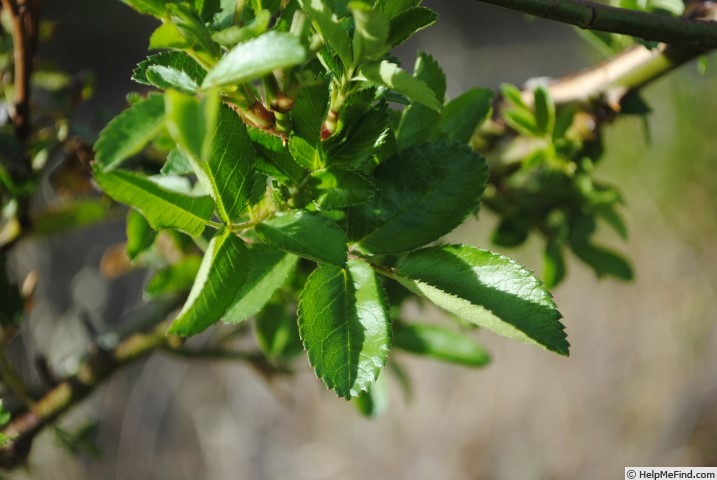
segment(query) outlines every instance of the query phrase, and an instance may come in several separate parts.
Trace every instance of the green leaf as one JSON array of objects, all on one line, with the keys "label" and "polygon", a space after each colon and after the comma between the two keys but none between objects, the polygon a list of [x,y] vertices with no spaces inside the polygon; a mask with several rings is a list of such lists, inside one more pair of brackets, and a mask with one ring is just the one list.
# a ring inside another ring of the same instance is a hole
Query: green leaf
[{"label": "green leaf", "polygon": [[255,334],[258,346],[267,357],[274,359],[290,360],[304,350],[299,335],[295,307],[282,302],[268,304],[256,317],[255,324]]},{"label": "green leaf", "polygon": [[598,277],[612,276],[625,281],[629,281],[634,278],[634,274],[631,265],[622,257],[616,253],[606,248],[586,243],[573,243],[570,248],[580,260],[590,266]]},{"label": "green leaf", "polygon": [[324,43],[328,45],[338,56],[345,67],[351,66],[352,62],[351,46],[348,34],[329,7],[321,0],[299,0],[303,10],[313,22],[316,29],[324,39]]},{"label": "green leaf", "polygon": [[149,42],[149,49],[153,50],[168,49],[187,49],[192,47],[192,41],[185,38],[177,27],[172,22],[168,22],[161,25],[151,34]]},{"label": "green leaf", "polygon": [[359,412],[366,417],[371,418],[376,418],[382,415],[388,408],[390,402],[388,384],[385,375],[380,375],[376,381],[367,391],[363,392],[357,397],[353,399],[354,404]]},{"label": "green leaf", "polygon": [[317,144],[320,139],[321,130],[323,122],[327,114],[329,102],[329,93],[328,82],[323,78],[320,84],[307,87],[301,89],[296,99],[294,106],[291,111],[291,117],[294,129],[294,133],[312,144]]},{"label": "green leaf", "polygon": [[238,115],[227,106],[221,105],[217,126],[209,140],[209,151],[205,171],[212,183],[212,190],[217,203],[217,208],[220,216],[226,220],[233,222],[239,221],[247,205],[255,183],[255,165],[256,155],[244,124]]},{"label": "green leaf", "polygon": [[607,205],[598,205],[594,207],[595,214],[601,218],[623,239],[628,239],[628,231],[627,226],[613,204],[609,204]]},{"label": "green leaf", "polygon": [[423,249],[408,255],[398,265],[396,280],[415,293],[423,296],[447,311],[465,320],[512,339],[539,346],[562,355],[567,355],[569,347],[559,313],[550,294],[530,272],[510,259],[491,252],[464,245],[450,245]]},{"label": "green leaf", "polygon": [[165,6],[166,0],[120,0],[124,3],[128,5],[136,10],[141,13],[146,14],[152,15],[156,17],[161,18],[165,13]]},{"label": "green leaf", "polygon": [[351,2],[350,8],[353,15],[355,27],[353,39],[353,57],[355,62],[359,62],[365,59],[370,60],[377,60],[389,50],[390,46],[388,42],[390,25],[388,17],[379,11],[373,10],[367,5],[360,2]]},{"label": "green leaf", "polygon": [[195,9],[199,14],[202,19],[206,22],[209,22],[213,18],[215,14],[219,12],[221,8],[220,0],[194,0]]},{"label": "green leaf", "polygon": [[254,147],[258,156],[257,168],[283,182],[291,182],[295,184],[300,184],[305,176],[307,172],[294,161],[290,152],[281,139],[256,128],[249,128],[248,132],[251,139],[254,143]]},{"label": "green leaf", "polygon": [[376,192],[376,187],[370,180],[356,172],[338,168],[329,168],[312,173],[312,180],[315,180],[311,185],[317,203],[321,208],[330,210],[335,209],[341,209],[363,203],[369,200]]},{"label": "green leaf", "polygon": [[323,167],[324,161],[319,151],[301,137],[295,136],[290,136],[288,144],[289,152],[296,163],[305,168],[312,171]]},{"label": "green leaf", "polygon": [[[173,87],[188,93],[194,93],[205,77],[206,72],[196,61],[183,52],[172,51],[153,55],[138,64],[133,72],[132,79],[141,84],[156,86],[163,89]],[[154,77],[147,75],[150,70],[154,72]]]},{"label": "green leaf", "polygon": [[201,265],[202,258],[196,255],[192,255],[181,259],[178,262],[157,271],[148,282],[144,291],[147,298],[151,299],[166,295],[184,293],[190,291]]},{"label": "green leaf", "polygon": [[210,31],[205,23],[188,3],[170,3],[166,5],[170,21],[174,24],[181,35],[187,39],[192,41],[192,48],[194,55],[200,57],[205,64],[212,64],[215,58],[221,56],[221,48],[212,40]]},{"label": "green leaf", "polygon": [[566,272],[566,267],[562,247],[561,245],[553,241],[548,241],[543,257],[543,280],[546,288],[551,289],[555,287],[565,278]]},{"label": "green leaf", "polygon": [[[197,177],[215,201],[219,216],[227,223],[235,223],[239,221],[248,203],[255,181],[255,152],[245,126],[237,114],[227,106],[213,103],[211,97],[202,105],[195,99],[175,91],[168,91],[166,95],[168,129],[185,153]],[[214,104],[220,109],[217,114],[213,114]],[[216,127],[212,127],[212,117],[216,118]]]},{"label": "green leaf", "polygon": [[390,347],[391,327],[386,297],[379,280],[370,266],[358,260],[350,260],[347,269],[325,264],[319,267],[311,274],[300,297],[299,312],[299,330],[312,367],[328,388],[335,390],[338,396],[348,398],[355,397],[368,389],[377,378],[381,369],[385,365]]},{"label": "green leaf", "polygon": [[182,71],[163,66],[153,65],[148,68],[146,74],[149,81],[154,85],[161,89],[175,88],[186,93],[195,93],[199,86],[189,75]]},{"label": "green leaf", "polygon": [[174,148],[168,155],[167,160],[160,171],[162,175],[185,175],[193,173],[192,167],[188,159],[180,149]]},{"label": "green leaf", "polygon": [[234,303],[229,309],[223,318],[223,322],[234,324],[239,323],[256,314],[270,301],[273,295],[286,281],[296,268],[298,257],[276,249],[268,245],[256,244],[249,247],[249,253],[251,260],[251,267],[246,281],[235,296]]},{"label": "green leaf", "polygon": [[547,88],[541,84],[534,91],[534,99],[535,119],[538,130],[546,134],[552,134],[555,124],[555,119],[556,115],[554,103]]},{"label": "green leaf", "polygon": [[345,233],[330,220],[320,215],[301,211],[281,213],[275,217],[258,224],[255,228],[256,235],[264,242],[280,249],[317,262],[328,262],[341,266],[345,265],[347,258],[347,239]]},{"label": "green leaf", "polygon": [[363,76],[368,80],[376,84],[381,85],[404,95],[412,100],[423,104],[430,108],[439,112],[441,111],[441,104],[437,99],[435,94],[425,82],[412,76],[403,70],[397,65],[388,61],[384,60],[363,66],[360,71]]},{"label": "green leaf", "polygon": [[349,235],[363,251],[376,254],[396,253],[413,249],[435,240],[448,233],[461,223],[477,207],[486,184],[488,171],[485,161],[479,154],[456,142],[439,141],[414,147],[389,160],[377,168],[374,179],[379,193],[368,202],[349,210]]},{"label": "green leaf", "polygon": [[[403,110],[396,135],[399,150],[403,150],[430,140],[433,136],[441,118],[441,114],[419,103],[413,103]],[[415,66],[415,76],[429,86],[434,93],[437,100],[442,104],[445,98],[446,86],[446,80],[445,75],[438,63],[430,54],[419,52]]]},{"label": "green leaf", "polygon": [[216,123],[216,118],[210,118],[215,113],[214,109],[206,108],[195,97],[173,90],[169,90],[164,94],[167,125],[170,134],[177,143],[184,151],[187,157],[192,157],[197,163],[205,160],[205,144],[208,133]]},{"label": "green leaf", "polygon": [[521,91],[515,86],[510,84],[505,83],[500,85],[501,95],[510,103],[514,106],[527,110],[529,109],[523,100]]},{"label": "green leaf", "polygon": [[298,38],[288,33],[271,31],[246,42],[239,44],[226,54],[222,58],[207,75],[202,85],[203,89],[213,88],[248,82],[258,79],[277,69],[284,69],[303,63],[306,59],[306,50]]},{"label": "green leaf", "polygon": [[421,0],[379,0],[378,3],[379,8],[388,16],[392,18],[411,8],[418,6],[421,2]]},{"label": "green leaf", "polygon": [[171,191],[162,187],[145,177],[131,172],[119,170],[109,173],[103,173],[96,166],[94,172],[95,178],[106,194],[119,202],[124,203],[141,212],[155,230],[166,228],[181,230],[192,236],[199,236],[203,231],[214,210],[214,203],[211,198],[206,196],[194,197]]},{"label": "green leaf", "polygon": [[538,127],[534,114],[529,111],[521,109],[507,109],[503,111],[503,117],[507,125],[522,135],[531,136],[542,136],[543,132]]},{"label": "green leaf", "polygon": [[156,232],[151,227],[145,218],[140,213],[133,209],[129,209],[126,222],[126,235],[127,239],[126,248],[127,254],[130,260],[134,260],[137,256],[148,248],[153,244],[156,237]]},{"label": "green leaf", "polygon": [[480,88],[473,88],[464,93],[452,100],[445,106],[441,120],[440,126],[441,130],[447,134],[448,138],[456,140],[462,143],[469,143],[475,131],[488,117],[492,109],[493,93],[490,89]]},{"label": "green leaf", "polygon": [[331,166],[340,166],[351,168],[360,169],[381,146],[386,143],[387,139],[390,134],[388,122],[388,108],[384,101],[369,110],[340,135],[334,136],[323,144],[326,152],[326,163]]},{"label": "green leaf", "polygon": [[95,162],[104,171],[109,171],[117,167],[126,159],[140,152],[163,128],[165,115],[164,110],[164,102],[161,95],[152,95],[147,98],[136,103],[115,117],[101,132],[94,148],[96,153]]},{"label": "green leaf", "polygon": [[2,400],[0,400],[0,427],[3,427],[9,423],[12,417],[11,413],[7,411]]},{"label": "green leaf", "polygon": [[419,355],[435,358],[440,360],[472,367],[479,367],[487,365],[490,361],[490,357],[483,347],[464,333],[433,325],[417,324],[394,323],[393,342],[395,347]]},{"label": "green leaf", "polygon": [[236,291],[242,287],[248,276],[250,259],[248,251],[244,243],[229,229],[225,229],[216,233],[210,242],[186,302],[178,316],[171,325],[167,333],[185,336],[196,335],[221,319],[233,302]]},{"label": "green leaf", "polygon": [[388,43],[393,47],[400,45],[421,30],[434,24],[438,20],[438,15],[433,11],[424,7],[414,7],[408,9],[391,19],[390,24],[390,33]]}]

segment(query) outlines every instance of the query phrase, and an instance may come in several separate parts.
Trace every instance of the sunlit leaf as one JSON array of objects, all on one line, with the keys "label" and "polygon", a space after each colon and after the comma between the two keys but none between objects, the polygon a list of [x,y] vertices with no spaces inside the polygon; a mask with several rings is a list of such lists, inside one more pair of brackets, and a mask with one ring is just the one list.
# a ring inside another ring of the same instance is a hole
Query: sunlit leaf
[{"label": "sunlit leaf", "polygon": [[464,245],[449,245],[423,249],[410,254],[400,262],[397,272],[397,280],[415,293],[425,297],[440,307],[463,319],[499,334],[522,342],[537,345],[562,355],[567,355],[569,347],[559,313],[550,294],[530,272],[510,259],[491,252]]},{"label": "sunlit leaf", "polygon": [[256,244],[249,247],[249,253],[251,260],[251,267],[246,281],[235,295],[234,303],[228,310],[223,319],[224,323],[239,323],[256,314],[267,304],[276,290],[282,286],[295,269],[298,259],[295,255],[289,254],[268,245]]},{"label": "sunlit leaf", "polygon": [[105,174],[95,167],[95,178],[106,194],[118,201],[126,204],[141,212],[155,230],[166,228],[178,229],[194,236],[201,234],[212,215],[214,208],[214,203],[210,197],[204,196],[198,197],[181,194],[162,187],[145,177],[131,172],[119,170]]},{"label": "sunlit leaf", "polygon": [[229,228],[216,233],[210,242],[207,249],[186,302],[176,319],[171,324],[168,333],[185,336],[196,335],[221,319],[233,301],[236,291],[243,285],[247,278],[250,266],[249,253],[244,243]]},{"label": "sunlit leaf", "polygon": [[298,38],[288,33],[271,31],[236,46],[221,59],[207,75],[202,85],[203,89],[224,86],[252,81],[270,73],[274,70],[288,68],[303,63],[306,58],[306,50]]},{"label": "sunlit leaf", "polygon": [[435,94],[427,84],[421,80],[412,76],[393,63],[384,60],[382,61],[369,64],[362,66],[360,72],[366,79],[376,84],[384,86],[404,95],[414,101],[421,103],[434,110],[441,111],[441,104],[437,99]]},{"label": "sunlit leaf", "polygon": [[342,266],[346,263],[347,255],[347,239],[345,233],[330,220],[320,215],[301,211],[284,213],[258,224],[255,229],[257,236],[263,241],[280,249],[317,262],[327,262]]},{"label": "sunlit leaf", "polygon": [[299,309],[299,323],[300,333],[311,364],[319,378],[340,397],[349,398],[357,396],[375,382],[381,369],[385,364],[390,347],[391,327],[386,298],[381,285],[372,268],[363,262],[352,259],[345,270],[333,265],[323,264],[311,274],[301,295]]}]

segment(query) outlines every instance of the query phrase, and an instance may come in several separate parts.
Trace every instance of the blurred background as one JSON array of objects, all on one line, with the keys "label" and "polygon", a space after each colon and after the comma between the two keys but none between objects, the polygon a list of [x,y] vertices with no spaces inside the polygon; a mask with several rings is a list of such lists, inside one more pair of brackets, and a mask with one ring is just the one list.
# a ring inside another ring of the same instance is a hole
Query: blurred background
[{"label": "blurred background", "polygon": [[[606,130],[606,158],[598,165],[598,177],[620,186],[628,204],[624,210],[631,236],[627,243],[605,232],[605,240],[634,260],[635,282],[598,281],[587,268],[571,261],[567,281],[554,291],[572,346],[569,359],[483,332],[478,335],[495,360],[486,369],[474,370],[395,354],[413,381],[409,395],[391,377],[389,410],[382,417],[367,421],[351,404],[335,398],[300,360],[297,375],[268,382],[244,364],[186,361],[157,354],[122,371],[59,423],[70,431],[98,419],[96,438],[102,456],[68,455],[51,429],[37,438],[28,466],[9,479],[345,479],[384,478],[412,480],[622,478],[624,466],[652,465],[685,466],[717,465],[717,174],[717,74],[712,68],[703,76],[692,63],[650,86],[644,94],[653,111],[646,127],[640,118],[621,119]],[[124,240],[123,218],[115,223],[22,243],[12,266],[19,275],[37,268],[41,279],[21,350],[31,364],[36,352],[45,352],[51,365],[69,369],[89,339],[83,321],[105,331],[140,303],[145,273],[137,272],[111,280],[103,276],[98,265],[105,249]],[[569,27],[466,0],[424,2],[440,14],[440,21],[400,50],[405,65],[412,65],[416,49],[431,52],[446,70],[450,97],[474,85],[496,87],[504,81],[519,84],[533,77],[558,77],[593,64],[601,57]],[[45,16],[58,22],[58,38],[40,53],[71,72],[90,70],[96,77],[96,96],[77,115],[95,132],[125,105],[124,95],[137,87],[128,80],[133,66],[145,57],[148,36],[156,24],[115,0],[43,1]],[[486,214],[452,232],[450,240],[487,247],[495,220]],[[539,273],[542,266],[538,242],[519,250],[501,250]],[[438,311],[414,309],[405,314],[412,319],[440,322]]]}]

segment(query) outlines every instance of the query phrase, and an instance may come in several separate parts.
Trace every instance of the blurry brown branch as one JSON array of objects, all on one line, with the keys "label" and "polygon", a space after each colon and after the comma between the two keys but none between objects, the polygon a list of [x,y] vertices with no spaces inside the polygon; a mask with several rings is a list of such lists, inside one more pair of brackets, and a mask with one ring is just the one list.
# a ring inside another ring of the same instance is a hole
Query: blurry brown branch
[{"label": "blurry brown branch", "polygon": [[2,0],[2,6],[9,16],[13,26],[14,72],[14,103],[11,115],[16,134],[24,143],[30,132],[30,79],[32,74],[34,57],[37,50],[39,17],[39,0]]},{"label": "blurry brown branch", "polygon": [[147,355],[160,347],[179,340],[175,337],[169,337],[165,334],[168,325],[163,320],[182,303],[182,297],[175,297],[153,303],[140,312],[135,320],[129,323],[135,331],[120,340],[123,332],[113,332],[102,335],[88,347],[87,353],[80,363],[77,372],[62,379],[26,411],[14,416],[13,420],[3,429],[3,433],[12,439],[0,449],[0,468],[11,469],[22,464],[28,456],[35,436],[64,413],[87,397],[104,381],[118,370],[134,361]]},{"label": "blurry brown branch", "polygon": [[613,7],[597,3],[578,0],[477,0],[479,1],[515,10],[535,16],[573,25],[585,29],[622,34],[684,47],[709,49],[717,47],[717,22],[681,17],[673,17],[652,13]]}]

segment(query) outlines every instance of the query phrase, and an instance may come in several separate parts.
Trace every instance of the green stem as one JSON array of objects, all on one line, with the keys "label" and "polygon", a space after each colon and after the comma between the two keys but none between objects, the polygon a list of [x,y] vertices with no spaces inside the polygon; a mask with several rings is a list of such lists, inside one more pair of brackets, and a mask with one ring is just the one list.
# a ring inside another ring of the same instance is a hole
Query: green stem
[{"label": "green stem", "polygon": [[711,49],[717,47],[717,24],[714,22],[681,17],[675,17],[614,7],[591,2],[576,0],[477,0],[482,2],[515,10],[535,16],[573,25],[585,29],[629,35],[655,41],[687,47]]}]

